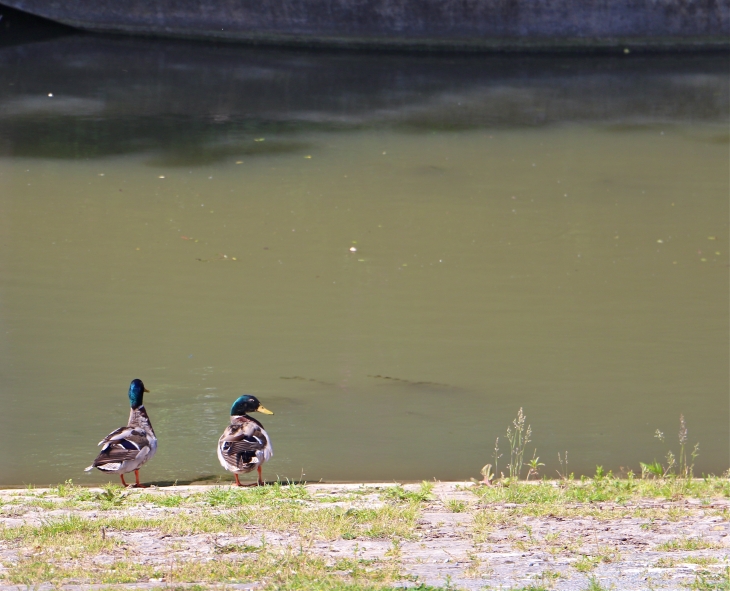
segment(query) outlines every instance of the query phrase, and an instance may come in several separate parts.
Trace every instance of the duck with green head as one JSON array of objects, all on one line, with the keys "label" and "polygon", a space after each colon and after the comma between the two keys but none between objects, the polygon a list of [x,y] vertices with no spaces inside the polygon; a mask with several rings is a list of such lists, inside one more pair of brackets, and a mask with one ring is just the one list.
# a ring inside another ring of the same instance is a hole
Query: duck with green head
[{"label": "duck with green head", "polygon": [[107,473],[119,474],[123,485],[128,486],[124,478],[124,474],[134,471],[136,483],[134,486],[141,487],[139,476],[139,468],[153,457],[157,448],[157,439],[143,403],[143,394],[148,391],[141,380],[135,378],[130,385],[128,394],[131,408],[127,426],[118,428],[97,444],[103,448],[92,464],[84,470],[89,471],[95,468]]},{"label": "duck with green head", "polygon": [[247,415],[248,412],[259,412],[273,415],[274,413],[262,406],[255,396],[243,395],[232,404],[230,423],[219,439],[217,450],[218,459],[225,469],[234,473],[235,481],[238,486],[244,486],[239,479],[239,474],[252,472],[255,468],[258,473],[258,486],[264,485],[261,466],[273,456],[273,451],[270,438],[259,421]]}]

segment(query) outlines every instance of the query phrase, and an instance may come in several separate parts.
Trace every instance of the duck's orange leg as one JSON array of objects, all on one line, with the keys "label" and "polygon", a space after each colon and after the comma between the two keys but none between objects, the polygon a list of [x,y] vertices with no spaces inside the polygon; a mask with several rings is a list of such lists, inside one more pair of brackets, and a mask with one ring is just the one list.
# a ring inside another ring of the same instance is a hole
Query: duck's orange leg
[{"label": "duck's orange leg", "polygon": [[265,483],[262,478],[262,468],[260,464],[257,468],[258,476],[258,484],[259,486],[263,486]]},{"label": "duck's orange leg", "polygon": [[127,483],[125,482],[124,475],[122,474],[120,474],[120,476],[122,483],[125,488],[128,487]]},{"label": "duck's orange leg", "polygon": [[139,476],[139,470],[134,470],[136,482],[135,487],[140,488],[146,487],[145,486],[140,483]]},{"label": "duck's orange leg", "polygon": [[234,473],[234,474],[236,485],[240,487],[245,485],[240,482],[239,477],[237,473]]}]

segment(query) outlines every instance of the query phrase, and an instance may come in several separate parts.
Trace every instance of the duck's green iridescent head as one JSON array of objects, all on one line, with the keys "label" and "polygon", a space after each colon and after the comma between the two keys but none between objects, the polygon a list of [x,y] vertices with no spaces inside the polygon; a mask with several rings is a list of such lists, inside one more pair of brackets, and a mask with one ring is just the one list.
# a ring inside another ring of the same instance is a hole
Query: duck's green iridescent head
[{"label": "duck's green iridescent head", "polygon": [[137,408],[143,405],[143,394],[150,391],[145,388],[143,382],[139,379],[133,379],[130,385],[128,394],[130,402],[130,406],[133,408]]},{"label": "duck's green iridescent head", "polygon": [[233,404],[231,408],[231,416],[240,416],[248,413],[249,412],[260,412],[273,415],[274,413],[262,406],[258,399],[254,396],[250,395],[242,395]]}]

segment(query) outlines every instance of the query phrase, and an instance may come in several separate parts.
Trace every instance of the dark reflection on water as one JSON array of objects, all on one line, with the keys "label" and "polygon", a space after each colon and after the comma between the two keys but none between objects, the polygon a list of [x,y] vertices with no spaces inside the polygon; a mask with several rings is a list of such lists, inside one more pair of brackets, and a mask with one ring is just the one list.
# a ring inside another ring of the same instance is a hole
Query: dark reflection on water
[{"label": "dark reflection on water", "polygon": [[20,45],[72,35],[81,36],[80,32],[64,25],[38,17],[4,6],[0,4],[0,47]]},{"label": "dark reflection on water", "polygon": [[[727,54],[606,57],[429,56],[345,53],[335,54],[264,50],[242,47],[73,35],[50,41],[7,47],[0,50],[0,71],[6,83],[0,89],[1,153],[10,156],[84,158],[157,151],[154,162],[172,166],[207,164],[234,156],[249,158],[264,154],[307,151],[307,143],[296,139],[297,133],[391,127],[405,132],[456,131],[484,128],[533,127],[572,122],[601,122],[621,126],[649,126],[664,122],[724,120],[728,113]],[[251,145],[251,139],[260,135],[280,135],[278,143]]]}]

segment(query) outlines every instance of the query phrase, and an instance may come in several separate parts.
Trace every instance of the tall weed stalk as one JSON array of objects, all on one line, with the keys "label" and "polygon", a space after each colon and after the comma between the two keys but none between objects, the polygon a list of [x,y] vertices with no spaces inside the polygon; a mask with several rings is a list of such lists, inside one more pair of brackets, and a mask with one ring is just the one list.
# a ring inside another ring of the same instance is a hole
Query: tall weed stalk
[{"label": "tall weed stalk", "polygon": [[513,420],[512,427],[508,427],[506,435],[510,445],[509,475],[510,479],[519,479],[523,466],[523,459],[526,446],[531,440],[532,431],[530,425],[526,425],[526,417],[523,412],[523,408],[520,407],[517,418]]},{"label": "tall weed stalk", "polygon": [[[646,463],[640,462],[643,479],[652,476],[658,478],[677,477],[689,480],[693,478],[693,472],[695,459],[699,456],[699,443],[695,444],[691,452],[687,450],[688,432],[684,415],[680,413],[680,427],[678,435],[679,445],[679,455],[676,457],[670,449],[665,456],[665,465],[657,461],[650,463]],[[654,437],[663,442],[666,440],[663,432],[658,429],[655,432]]]}]

